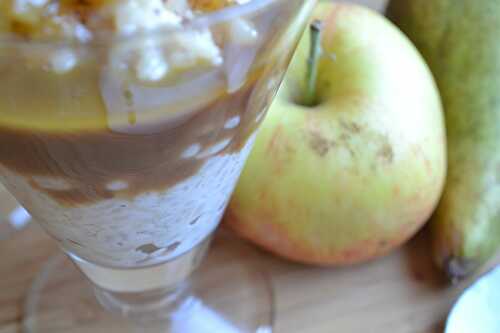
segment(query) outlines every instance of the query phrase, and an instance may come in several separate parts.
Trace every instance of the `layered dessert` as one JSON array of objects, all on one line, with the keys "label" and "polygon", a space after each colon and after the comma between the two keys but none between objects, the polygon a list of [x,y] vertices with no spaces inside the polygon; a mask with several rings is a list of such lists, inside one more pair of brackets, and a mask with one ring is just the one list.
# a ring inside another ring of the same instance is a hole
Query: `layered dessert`
[{"label": "layered dessert", "polygon": [[[82,260],[82,269],[97,283],[112,271],[142,268],[158,272],[154,266],[180,256],[205,240],[219,222],[251,147],[256,130],[280,82],[297,36],[290,39],[287,32],[291,20],[305,21],[300,12],[304,1],[240,0],[6,0],[0,3],[0,180],[63,247],[68,252]],[[127,290],[128,282],[101,282],[105,289],[121,283],[120,290]],[[230,15],[236,8],[246,14],[223,20],[221,14]],[[140,283],[130,291],[146,289],[147,285]]]}]

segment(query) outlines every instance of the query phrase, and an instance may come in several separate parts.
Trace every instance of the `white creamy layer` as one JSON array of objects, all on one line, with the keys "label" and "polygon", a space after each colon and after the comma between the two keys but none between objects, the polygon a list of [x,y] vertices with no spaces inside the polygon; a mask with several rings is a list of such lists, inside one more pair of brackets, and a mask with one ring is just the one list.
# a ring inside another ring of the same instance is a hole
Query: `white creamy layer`
[{"label": "white creamy layer", "polygon": [[[239,153],[210,157],[196,174],[163,192],[142,193],[132,200],[113,199],[103,200],[97,203],[73,207],[62,206],[45,193],[29,185],[30,178],[0,166],[0,180],[19,198],[22,203],[49,232],[60,241],[65,249],[87,260],[112,266],[129,267],[153,264],[174,258],[191,249],[210,234],[218,225],[253,143],[252,138]],[[36,177],[35,182],[50,189],[67,189],[64,181]],[[178,158],[198,158],[208,151],[185,151],[185,155]],[[120,190],[128,185],[122,182],[111,182],[108,189]],[[216,144],[210,153],[215,153]]]}]

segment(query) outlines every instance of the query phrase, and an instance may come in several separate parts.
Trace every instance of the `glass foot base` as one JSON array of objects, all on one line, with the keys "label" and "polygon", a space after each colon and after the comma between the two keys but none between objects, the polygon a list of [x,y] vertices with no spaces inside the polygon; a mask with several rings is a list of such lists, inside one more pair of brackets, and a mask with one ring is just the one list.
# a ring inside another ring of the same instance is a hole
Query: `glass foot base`
[{"label": "glass foot base", "polygon": [[107,311],[98,303],[93,287],[84,276],[66,256],[62,255],[51,258],[36,278],[26,300],[23,327],[25,333],[56,333],[60,332],[85,333],[126,333],[130,332],[153,333],[228,333],[247,332],[268,333],[272,332],[273,306],[273,295],[269,280],[259,269],[254,259],[259,255],[252,249],[233,236],[226,234],[217,236],[206,258],[191,278],[189,291],[180,301],[175,303],[175,308],[161,321],[152,320],[138,323],[127,318]]}]

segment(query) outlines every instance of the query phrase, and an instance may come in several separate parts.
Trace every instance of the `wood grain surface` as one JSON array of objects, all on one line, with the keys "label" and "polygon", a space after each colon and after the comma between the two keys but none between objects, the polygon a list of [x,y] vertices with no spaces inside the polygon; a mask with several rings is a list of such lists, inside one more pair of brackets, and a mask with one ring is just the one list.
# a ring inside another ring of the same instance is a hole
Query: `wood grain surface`
[{"label": "wood grain surface", "polygon": [[[253,266],[256,262],[268,273],[271,279],[276,302],[275,333],[328,333],[332,332],[351,333],[365,332],[382,333],[392,332],[403,333],[442,333],[445,319],[452,305],[463,289],[473,281],[475,277],[456,286],[447,285],[432,264],[429,255],[428,236],[425,229],[404,247],[384,258],[365,264],[352,267],[330,269],[309,267],[284,261],[257,250],[254,256],[243,255],[231,258]],[[0,243],[0,333],[20,333],[24,299],[34,277],[48,259],[59,252],[55,243],[36,225],[32,225]],[[224,246],[227,236],[216,240],[212,250],[213,256],[227,256]],[[483,272],[494,265],[500,263],[500,256],[484,268]]]},{"label": "wood grain surface", "polygon": [[[254,256],[242,256],[239,260],[250,263],[258,261],[271,277],[276,301],[275,331],[279,333],[328,333],[332,332],[351,333],[365,332],[382,333],[435,333],[442,332],[445,319],[452,305],[461,291],[478,276],[453,287],[443,282],[439,273],[435,270],[429,257],[429,242],[425,229],[404,247],[386,257],[367,264],[345,268],[320,269],[289,263],[264,253]],[[23,317],[23,301],[33,278],[50,256],[58,253],[57,245],[34,224],[0,243],[0,333],[14,333],[21,332],[20,323]],[[358,0],[379,10],[384,6],[385,0]],[[483,272],[494,265],[500,264],[500,256],[484,268]],[[216,245],[214,255],[222,254],[223,247]],[[0,193],[0,206],[6,202]]]}]

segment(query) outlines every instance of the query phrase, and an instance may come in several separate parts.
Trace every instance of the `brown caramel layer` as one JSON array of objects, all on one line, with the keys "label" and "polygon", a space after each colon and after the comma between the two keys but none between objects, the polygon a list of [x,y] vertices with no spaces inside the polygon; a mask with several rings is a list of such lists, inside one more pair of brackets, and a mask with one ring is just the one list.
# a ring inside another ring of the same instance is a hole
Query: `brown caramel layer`
[{"label": "brown caramel layer", "polygon": [[[216,155],[229,154],[239,152],[258,125],[256,116],[265,109],[270,101],[269,92],[262,91],[264,84],[254,82],[245,86],[237,92],[221,97],[213,103],[173,126],[166,123],[165,128],[152,134],[143,135],[117,133],[107,129],[84,130],[65,133],[11,128],[0,125],[0,164],[25,177],[30,178],[41,176],[65,180],[70,186],[70,190],[55,190],[39,186],[35,180],[31,181],[32,186],[46,193],[62,205],[71,206],[93,203],[106,199],[117,197],[129,199],[146,192],[163,191],[195,174],[207,159]],[[202,158],[181,156],[192,145],[198,145],[201,153],[207,149],[228,140],[229,144],[221,150]],[[126,189],[111,191],[108,186],[114,182],[121,182],[127,184]],[[230,128],[225,126],[230,118],[239,119],[238,126]]]}]

